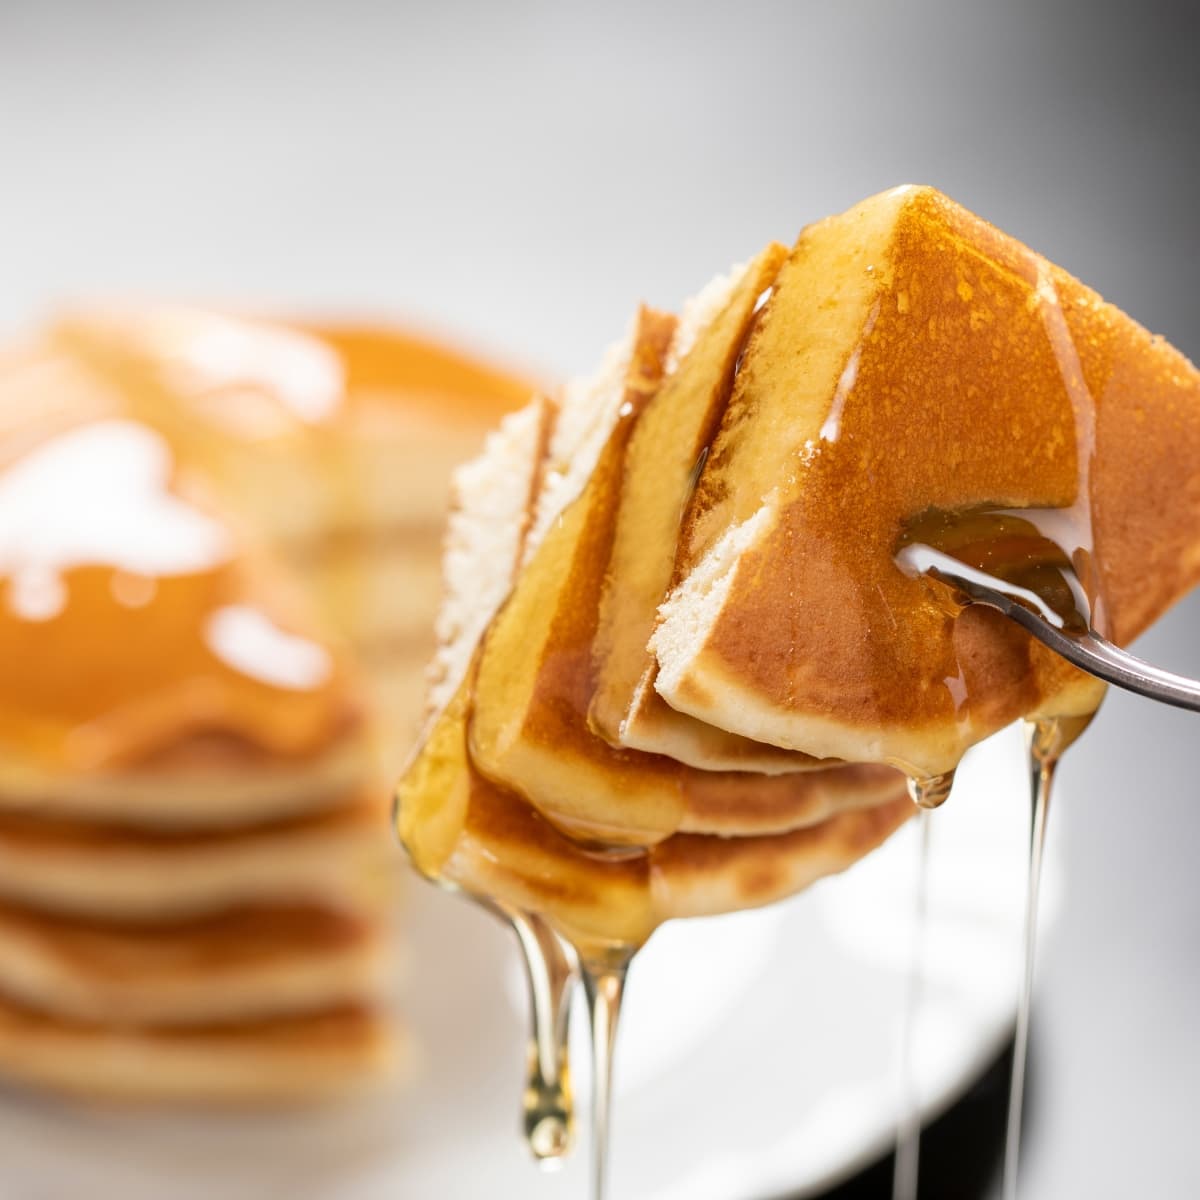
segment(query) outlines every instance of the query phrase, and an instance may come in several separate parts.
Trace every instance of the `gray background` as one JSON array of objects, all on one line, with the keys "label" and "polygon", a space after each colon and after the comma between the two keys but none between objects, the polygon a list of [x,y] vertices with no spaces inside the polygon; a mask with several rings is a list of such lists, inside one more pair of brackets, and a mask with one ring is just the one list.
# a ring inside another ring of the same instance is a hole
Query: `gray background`
[{"label": "gray background", "polygon": [[[1197,294],[1197,25],[1190,5],[903,3],[680,5],[521,3],[8,3],[0,3],[0,329],[19,326],[61,301],[100,296],[173,296],[284,309],[398,315],[555,374],[589,367],[641,297],[670,307],[733,260],[865,195],[903,181],[931,182],[1065,265],[1193,356],[1200,355]],[[1199,720],[1115,695],[1063,772],[1070,812],[1060,826],[1070,885],[1063,919],[1040,967],[1036,1016],[1038,1074],[1023,1196],[1028,1199],[1200,1195],[1194,1127],[1200,1114],[1200,890],[1193,866],[1200,829],[1195,767]],[[1145,656],[1200,675],[1200,597],[1193,597],[1142,641]]]}]

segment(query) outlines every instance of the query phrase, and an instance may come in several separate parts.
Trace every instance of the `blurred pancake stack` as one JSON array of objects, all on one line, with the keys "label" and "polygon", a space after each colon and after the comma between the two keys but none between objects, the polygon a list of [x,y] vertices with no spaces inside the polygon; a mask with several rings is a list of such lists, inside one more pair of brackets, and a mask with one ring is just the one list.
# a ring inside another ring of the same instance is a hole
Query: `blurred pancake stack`
[{"label": "blurred pancake stack", "polygon": [[383,1077],[401,1042],[386,992],[393,940],[384,743],[394,757],[415,734],[437,600],[439,547],[450,468],[477,448],[485,429],[530,391],[526,385],[419,339],[366,329],[315,329],[178,309],[70,318],[0,357],[0,1076],[71,1092],[145,1100],[291,1102],[337,1095]]}]

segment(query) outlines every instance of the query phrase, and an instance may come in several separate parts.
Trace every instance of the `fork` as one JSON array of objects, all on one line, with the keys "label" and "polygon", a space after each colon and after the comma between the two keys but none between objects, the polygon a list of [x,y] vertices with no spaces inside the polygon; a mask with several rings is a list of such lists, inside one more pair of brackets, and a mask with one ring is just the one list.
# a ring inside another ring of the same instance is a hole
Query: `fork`
[{"label": "fork", "polygon": [[1031,590],[1007,584],[925,544],[909,544],[898,553],[897,561],[908,573],[927,576],[957,589],[968,601],[996,609],[1075,666],[1107,683],[1169,705],[1200,712],[1200,682],[1153,666],[1113,644],[1089,626],[1080,634],[1066,632],[1064,619]]}]

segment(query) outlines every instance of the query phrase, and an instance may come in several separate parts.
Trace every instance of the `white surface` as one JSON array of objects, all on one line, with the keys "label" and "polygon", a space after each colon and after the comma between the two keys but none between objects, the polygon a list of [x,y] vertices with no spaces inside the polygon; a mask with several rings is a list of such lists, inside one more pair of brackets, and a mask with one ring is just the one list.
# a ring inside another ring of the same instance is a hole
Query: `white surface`
[{"label": "white surface", "polygon": [[[754,1200],[824,1185],[888,1151],[894,1128],[899,1025],[909,957],[916,840],[911,826],[852,871],[772,910],[671,926],[657,934],[631,972],[626,1021],[618,1046],[613,1193],[625,1200]],[[12,1094],[0,1099],[0,1194],[10,1197],[121,1196],[123,1200],[269,1200],[274,1197],[335,1197],[339,1200],[582,1200],[586,1196],[585,1141],[562,1171],[540,1173],[515,1135],[526,1028],[513,947],[499,925],[459,899],[414,885],[411,961],[418,964],[405,1001],[420,1049],[412,1087],[401,1096],[350,1110],[290,1117],[158,1118],[79,1110]],[[1014,729],[972,752],[946,807],[934,814],[925,996],[915,1050],[920,1097],[927,1113],[947,1105],[997,1054],[1010,1031],[1016,986],[1028,810],[1022,745]],[[585,1048],[577,1037],[573,1044],[576,1082],[586,1092]],[[1058,893],[1052,857],[1045,898],[1049,917]]]}]

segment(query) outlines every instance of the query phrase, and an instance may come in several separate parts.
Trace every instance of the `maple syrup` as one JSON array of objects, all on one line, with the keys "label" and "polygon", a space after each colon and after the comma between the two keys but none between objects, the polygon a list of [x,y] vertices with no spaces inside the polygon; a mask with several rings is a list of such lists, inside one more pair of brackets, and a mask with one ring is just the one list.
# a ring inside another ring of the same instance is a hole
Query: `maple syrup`
[{"label": "maple syrup", "polygon": [[614,1051],[628,968],[635,952],[632,947],[618,946],[587,954],[582,960],[582,975],[589,1011],[593,1060],[591,1125],[592,1129],[591,1154],[592,1200],[606,1200],[609,1163]]},{"label": "maple syrup", "polygon": [[559,1162],[571,1149],[574,1133],[574,1110],[568,1057],[569,1011],[580,971],[574,950],[562,941],[541,915],[505,908],[504,914],[517,936],[522,953],[530,1002],[531,1036],[527,1059],[527,1078],[523,1096],[523,1135],[533,1156],[546,1167]]},{"label": "maple syrup", "polygon": [[[980,506],[960,511],[927,510],[908,523],[898,545],[898,557],[905,566],[918,564],[911,551],[924,546],[941,552],[988,577],[997,589],[1036,610],[1070,636],[1081,636],[1093,627],[1093,613],[1101,610],[1095,602],[1091,551],[1080,546],[1068,553],[1050,533],[1063,534],[1059,510],[1016,510]],[[1093,579],[1091,594],[1082,579]]]},{"label": "maple syrup", "polygon": [[931,776],[909,776],[906,782],[910,798],[917,807],[924,812],[939,808],[948,799],[955,777],[954,770],[940,774]]},{"label": "maple syrup", "polygon": [[1018,1003],[1006,1133],[1003,1184],[1003,1200],[1016,1200],[1032,997],[1040,890],[1046,833],[1055,775],[1061,755],[1084,731],[1093,717],[1089,716],[1074,718],[1044,719],[1025,723],[1031,782],[1031,816],[1028,869],[1022,947],[1022,971]]},{"label": "maple syrup", "polygon": [[[918,1187],[920,1143],[922,1122],[915,1067],[915,1039],[924,988],[925,948],[928,920],[928,889],[933,811],[948,796],[948,784],[944,790],[939,786],[932,790],[942,796],[934,807],[916,800],[921,810],[918,817],[917,866],[914,882],[913,930],[909,975],[904,996],[900,1029],[898,1119],[893,1178],[893,1200],[916,1200]],[[913,787],[913,791],[922,796],[927,793],[920,787]]]},{"label": "maple syrup", "polygon": [[[717,394],[721,428],[707,418],[671,448],[680,459],[654,509],[674,547],[674,575],[694,569],[730,530],[743,530],[778,497],[744,581],[730,575],[727,636],[708,630],[737,683],[766,699],[776,726],[756,725],[753,736],[790,746],[793,714],[846,716],[844,757],[863,754],[859,727],[881,732],[869,753],[890,763],[926,763],[909,771],[909,794],[922,811],[938,807],[950,793],[955,762],[974,740],[1072,689],[1088,703],[1090,682],[995,615],[950,605],[946,587],[895,571],[896,545],[943,547],[1011,589],[1023,589],[1068,629],[1107,632],[1107,597],[1093,549],[1092,480],[1098,421],[1092,392],[1129,367],[1105,413],[1125,422],[1142,385],[1172,399],[1181,390],[1167,359],[1152,359],[1082,286],[928,189],[901,189],[868,209],[812,227],[775,277],[769,302],[754,311],[754,338],[719,359],[730,367],[732,395]],[[595,610],[604,604],[625,450],[658,377],[656,365],[626,402],[577,505],[561,510],[488,633],[467,750],[450,754],[518,797],[507,808],[453,780],[420,799],[406,841],[419,862],[421,840],[454,854],[454,824],[466,828],[481,870],[507,887],[522,870],[552,866],[544,905],[556,929],[575,941],[590,1010],[595,1056],[593,1178],[603,1193],[613,1043],[629,961],[656,922],[654,858],[696,814],[686,774],[660,757],[628,750],[622,735],[632,680],[642,679],[645,643],[639,631],[606,710],[595,705],[596,646],[608,635]],[[1081,717],[1039,723],[1041,831],[1063,730]],[[1137,463],[1114,449],[1099,485],[1100,506],[1128,494]],[[625,930],[599,958],[577,927],[586,903]],[[897,1197],[915,1192],[917,1157],[910,1100],[897,1161]],[[651,615],[662,595],[661,565],[633,557],[643,568]],[[680,689],[681,707],[703,722],[708,699]],[[910,986],[912,1024],[920,993],[919,952]],[[1040,862],[1039,832],[1031,872],[1031,912]],[[1130,603],[1120,633],[1147,615]],[[1005,456],[994,452],[992,429],[1009,439]],[[807,731],[794,749],[813,749],[817,739]],[[927,677],[941,678],[945,687],[913,688]],[[843,754],[827,733],[820,752]],[[945,478],[930,480],[929,462],[943,465]],[[828,673],[806,669],[818,659],[833,666]],[[431,761],[443,755],[435,732]]]},{"label": "maple syrup", "polygon": [[[290,606],[265,608],[249,597],[274,597],[278,590],[184,470],[164,436],[138,421],[112,418],[84,423],[51,436],[0,471],[0,690],[0,738],[54,769],[93,771],[144,759],[181,735],[220,726],[277,755],[304,755],[318,751],[346,730],[350,715],[339,665],[323,645],[286,627]],[[105,497],[103,504],[83,501],[94,494]]]}]

